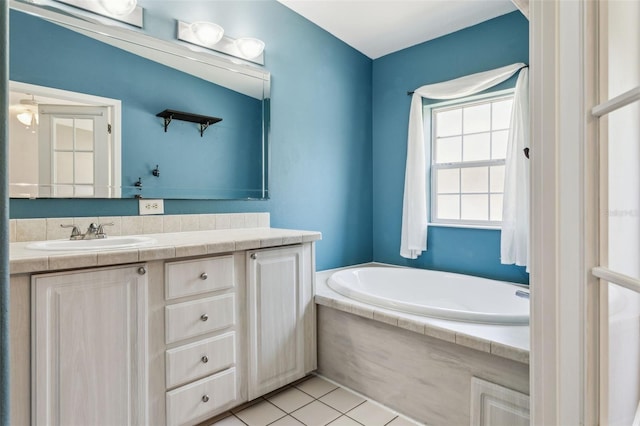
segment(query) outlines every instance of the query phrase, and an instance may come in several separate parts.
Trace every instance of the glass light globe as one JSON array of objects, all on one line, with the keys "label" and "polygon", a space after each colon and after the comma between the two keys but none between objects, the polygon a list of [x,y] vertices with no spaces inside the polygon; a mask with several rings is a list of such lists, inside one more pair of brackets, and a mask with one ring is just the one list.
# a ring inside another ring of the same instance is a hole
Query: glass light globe
[{"label": "glass light globe", "polygon": [[224,34],[224,29],[220,26],[215,23],[200,21],[190,24],[190,28],[193,34],[198,40],[201,43],[205,45],[213,45],[219,42],[222,38]]},{"label": "glass light globe", "polygon": [[130,14],[135,9],[137,4],[137,0],[99,0],[99,2],[106,11],[110,14],[117,16],[125,16]]},{"label": "glass light globe", "polygon": [[25,111],[16,115],[16,119],[17,118],[19,122],[28,127],[32,124],[33,117],[33,113],[30,111]]},{"label": "glass light globe", "polygon": [[258,57],[263,52],[265,45],[264,41],[254,38],[250,38],[240,38],[235,41],[236,46],[242,55],[248,59],[252,59]]}]

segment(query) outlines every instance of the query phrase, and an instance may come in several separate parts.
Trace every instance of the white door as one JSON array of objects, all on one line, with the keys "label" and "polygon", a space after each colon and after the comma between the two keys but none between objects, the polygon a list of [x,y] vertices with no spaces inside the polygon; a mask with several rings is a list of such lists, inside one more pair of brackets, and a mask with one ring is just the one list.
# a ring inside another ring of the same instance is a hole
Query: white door
[{"label": "white door", "polygon": [[32,409],[34,425],[146,425],[147,413],[147,334],[146,330],[147,278],[143,265],[39,275],[32,276]]},{"label": "white door", "polygon": [[40,124],[39,129],[39,181],[41,186],[40,197],[75,197],[104,198],[109,197],[111,175],[110,153],[111,147],[108,123],[109,107],[70,105],[39,105]]},{"label": "white door", "polygon": [[600,265],[592,271],[600,280],[600,425],[640,425],[640,186],[640,25],[640,0],[611,0],[600,2],[599,10],[600,58],[599,72],[600,102],[591,112],[599,119],[600,181]]},{"label": "white door", "polygon": [[301,246],[295,246],[284,248],[248,252],[248,309],[249,325],[248,329],[249,341],[249,400],[255,398],[304,376],[304,329],[303,322],[305,299],[302,257],[304,252]]}]

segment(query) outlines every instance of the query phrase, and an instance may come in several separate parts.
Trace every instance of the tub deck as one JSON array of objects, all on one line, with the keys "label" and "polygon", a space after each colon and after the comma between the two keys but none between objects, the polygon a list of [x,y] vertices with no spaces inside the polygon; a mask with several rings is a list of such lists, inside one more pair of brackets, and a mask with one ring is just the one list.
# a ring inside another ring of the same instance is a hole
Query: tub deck
[{"label": "tub deck", "polygon": [[[529,325],[498,325],[470,323],[433,318],[396,311],[363,303],[339,294],[328,287],[327,282],[332,273],[343,268],[333,270],[321,271],[316,274],[316,288],[315,303],[324,306],[365,318],[395,326],[421,334],[525,364],[529,364]],[[389,266],[373,263],[369,266]]]}]

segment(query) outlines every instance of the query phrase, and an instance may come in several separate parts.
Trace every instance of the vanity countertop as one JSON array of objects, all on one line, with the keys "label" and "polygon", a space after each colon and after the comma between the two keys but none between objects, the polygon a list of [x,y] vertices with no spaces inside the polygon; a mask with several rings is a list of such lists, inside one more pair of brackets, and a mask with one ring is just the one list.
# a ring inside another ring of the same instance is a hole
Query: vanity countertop
[{"label": "vanity countertop", "polygon": [[271,247],[316,241],[322,237],[320,232],[261,227],[262,228],[252,228],[148,234],[143,236],[152,238],[154,242],[135,248],[82,251],[53,251],[37,250],[26,248],[33,242],[16,242],[10,244],[10,273],[15,274],[51,271],[66,269],[102,266],[204,255]]}]

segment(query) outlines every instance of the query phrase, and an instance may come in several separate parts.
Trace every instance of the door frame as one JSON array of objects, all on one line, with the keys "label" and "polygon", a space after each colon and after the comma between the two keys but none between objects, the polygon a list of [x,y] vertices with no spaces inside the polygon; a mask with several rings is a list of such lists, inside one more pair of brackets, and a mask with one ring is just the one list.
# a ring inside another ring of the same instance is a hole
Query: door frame
[{"label": "door frame", "polygon": [[597,123],[589,113],[597,99],[596,1],[534,0],[531,4],[530,39],[531,71],[531,285],[531,344],[530,385],[532,402],[531,425],[574,424],[595,425],[598,421],[598,281],[590,272],[598,257],[598,177]]}]

